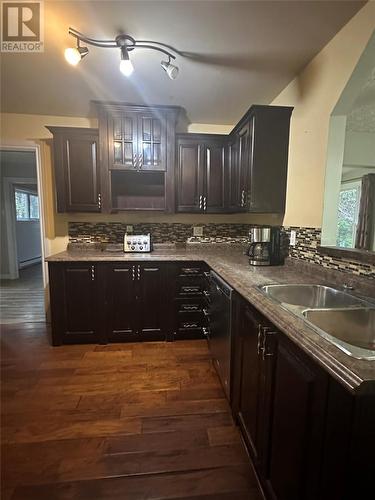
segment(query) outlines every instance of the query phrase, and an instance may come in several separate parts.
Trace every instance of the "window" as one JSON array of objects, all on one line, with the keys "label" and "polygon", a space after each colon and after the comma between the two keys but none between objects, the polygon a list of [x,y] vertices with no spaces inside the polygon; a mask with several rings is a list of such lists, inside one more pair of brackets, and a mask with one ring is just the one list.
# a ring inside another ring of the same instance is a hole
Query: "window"
[{"label": "window", "polygon": [[358,220],[359,205],[360,201],[361,183],[360,181],[348,183],[343,185],[339,195],[338,216],[338,225],[337,246],[347,248],[353,248],[355,245],[355,239]]},{"label": "window", "polygon": [[16,218],[17,221],[22,221],[39,220],[39,199],[37,195],[26,191],[16,189],[15,192]]}]

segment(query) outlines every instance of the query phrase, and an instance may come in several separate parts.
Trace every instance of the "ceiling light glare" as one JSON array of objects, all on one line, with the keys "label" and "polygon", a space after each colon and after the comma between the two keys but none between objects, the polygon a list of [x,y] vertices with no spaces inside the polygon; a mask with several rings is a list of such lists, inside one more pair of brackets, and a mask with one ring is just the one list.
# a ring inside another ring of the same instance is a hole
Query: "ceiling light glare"
[{"label": "ceiling light glare", "polygon": [[72,65],[75,66],[80,62],[82,58],[86,56],[88,53],[88,48],[86,47],[78,47],[76,48],[69,48],[65,49],[64,55],[67,62]]},{"label": "ceiling light glare", "polygon": [[121,53],[120,70],[124,75],[128,77],[133,73],[134,69],[134,68],[130,60],[128,52],[125,46],[121,46]]}]

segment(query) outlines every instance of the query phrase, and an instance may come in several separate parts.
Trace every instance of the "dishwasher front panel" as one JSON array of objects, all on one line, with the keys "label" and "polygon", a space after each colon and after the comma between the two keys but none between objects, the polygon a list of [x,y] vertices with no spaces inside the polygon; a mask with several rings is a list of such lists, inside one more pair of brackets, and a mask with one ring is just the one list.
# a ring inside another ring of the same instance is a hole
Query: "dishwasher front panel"
[{"label": "dishwasher front panel", "polygon": [[230,363],[231,353],[231,326],[232,304],[232,295],[233,289],[228,285],[215,273],[211,270],[209,293],[210,298],[209,313],[209,321],[208,340],[210,352],[216,369],[227,397],[230,401],[230,387],[231,383],[230,378],[231,367]]}]

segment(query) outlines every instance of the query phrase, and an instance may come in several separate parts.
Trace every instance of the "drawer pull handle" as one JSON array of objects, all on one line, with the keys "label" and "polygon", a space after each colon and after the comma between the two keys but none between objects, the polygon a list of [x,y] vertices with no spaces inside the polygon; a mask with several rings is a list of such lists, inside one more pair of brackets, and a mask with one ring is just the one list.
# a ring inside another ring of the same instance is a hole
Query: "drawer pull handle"
[{"label": "drawer pull handle", "polygon": [[199,292],[200,290],[200,288],[198,287],[182,287],[182,289],[183,291],[188,293],[191,292]]},{"label": "drawer pull handle", "polygon": [[199,306],[197,305],[182,305],[181,308],[182,311],[199,311]]},{"label": "drawer pull handle", "polygon": [[182,326],[183,328],[188,329],[199,328],[199,327],[198,323],[183,323]]},{"label": "drawer pull handle", "polygon": [[183,268],[181,269],[182,273],[187,274],[198,274],[202,271],[198,268]]}]

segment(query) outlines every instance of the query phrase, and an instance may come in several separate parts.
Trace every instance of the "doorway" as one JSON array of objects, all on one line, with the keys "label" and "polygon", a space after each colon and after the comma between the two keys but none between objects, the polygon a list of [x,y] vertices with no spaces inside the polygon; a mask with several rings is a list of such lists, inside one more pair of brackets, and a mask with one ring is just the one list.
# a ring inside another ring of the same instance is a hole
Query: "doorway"
[{"label": "doorway", "polygon": [[0,150],[1,227],[0,298],[0,323],[5,324],[45,321],[45,309],[44,302],[42,229],[39,193],[37,154],[36,149],[12,149]]}]

